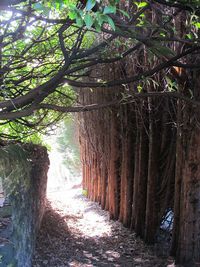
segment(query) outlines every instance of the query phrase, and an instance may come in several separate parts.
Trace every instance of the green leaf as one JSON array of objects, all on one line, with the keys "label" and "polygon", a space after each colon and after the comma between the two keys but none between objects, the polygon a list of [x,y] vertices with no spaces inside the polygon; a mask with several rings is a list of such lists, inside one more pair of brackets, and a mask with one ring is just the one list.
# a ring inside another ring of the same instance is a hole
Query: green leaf
[{"label": "green leaf", "polygon": [[77,26],[82,27],[84,24],[83,19],[79,16],[76,17],[76,22]]},{"label": "green leaf", "polygon": [[142,2],[137,6],[140,8],[147,6],[147,3],[146,2]]},{"label": "green leaf", "polygon": [[186,38],[190,39],[191,41],[194,37],[192,33],[188,33],[190,34],[186,34]]},{"label": "green leaf", "polygon": [[90,29],[94,22],[93,18],[90,14],[86,14],[84,18],[85,23],[87,28],[89,28]]},{"label": "green leaf", "polygon": [[196,28],[200,29],[200,22],[195,22],[194,24]]},{"label": "green leaf", "polygon": [[160,36],[165,37],[166,35],[166,33],[164,32],[160,32]]},{"label": "green leaf", "polygon": [[83,195],[86,196],[88,195],[87,189],[83,189],[82,192]]},{"label": "green leaf", "polygon": [[34,9],[39,10],[40,10],[40,11],[44,9],[44,5],[40,3],[36,3],[33,5]]},{"label": "green leaf", "polygon": [[77,12],[74,10],[70,11],[69,11],[68,15],[71,20],[74,20],[77,16]]},{"label": "green leaf", "polygon": [[43,13],[47,16],[48,16],[51,10],[51,8],[49,7],[44,7],[43,9]]},{"label": "green leaf", "polygon": [[115,14],[116,12],[116,6],[106,6],[104,9],[103,14]]},{"label": "green leaf", "polygon": [[114,22],[112,19],[112,18],[108,17],[108,23],[115,32],[115,28],[116,30]]},{"label": "green leaf", "polygon": [[104,24],[102,23],[104,22],[108,22],[108,16],[100,13],[98,13],[96,17],[97,20],[100,25]]},{"label": "green leaf", "polygon": [[64,3],[63,0],[55,0],[55,3],[56,9],[60,10],[62,7]]},{"label": "green leaf", "polygon": [[86,11],[89,11],[95,6],[96,2],[95,0],[88,0],[86,6]]},{"label": "green leaf", "polygon": [[168,89],[170,92],[173,91],[177,91],[177,86],[176,82],[172,80],[168,77],[164,78],[166,79]]},{"label": "green leaf", "polygon": [[119,3],[121,1],[119,0],[110,0],[108,1],[110,5],[111,4],[113,6]]},{"label": "green leaf", "polygon": [[141,85],[139,85],[138,84],[137,89],[140,94],[143,88]]},{"label": "green leaf", "polygon": [[134,2],[137,7],[138,8],[142,8],[146,6],[147,6],[147,2],[143,2],[145,1],[139,3],[135,1],[136,2]]},{"label": "green leaf", "polygon": [[120,11],[125,17],[130,18],[129,14],[127,12],[123,10],[119,9],[119,13]]},{"label": "green leaf", "polygon": [[94,22],[94,26],[97,32],[101,32],[101,26],[97,20]]}]

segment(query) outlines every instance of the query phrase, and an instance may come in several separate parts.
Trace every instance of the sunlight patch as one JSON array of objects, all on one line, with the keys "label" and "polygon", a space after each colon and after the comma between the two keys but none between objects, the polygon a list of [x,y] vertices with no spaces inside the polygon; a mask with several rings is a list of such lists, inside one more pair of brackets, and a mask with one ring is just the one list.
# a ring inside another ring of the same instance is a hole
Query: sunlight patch
[{"label": "sunlight patch", "polygon": [[85,226],[82,231],[82,229],[80,226],[80,230],[85,236],[90,237],[107,237],[111,236],[112,231],[111,226],[105,219],[104,217],[100,215],[96,212],[91,210],[92,211],[87,211],[87,208],[83,213],[83,217],[80,221],[80,225],[81,227],[83,223]]}]

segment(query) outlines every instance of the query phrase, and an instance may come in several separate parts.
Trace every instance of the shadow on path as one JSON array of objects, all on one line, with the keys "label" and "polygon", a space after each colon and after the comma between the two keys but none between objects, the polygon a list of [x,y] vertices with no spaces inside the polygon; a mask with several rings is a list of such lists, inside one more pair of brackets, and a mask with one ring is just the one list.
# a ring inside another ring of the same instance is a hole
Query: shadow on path
[{"label": "shadow on path", "polygon": [[[101,210],[98,204],[89,201],[79,193],[74,195],[72,203],[68,203],[67,212],[63,207],[59,210],[51,206],[52,201],[48,203],[46,212],[38,235],[36,251],[33,263],[33,267],[41,267],[45,266],[52,267],[62,267],[73,266],[90,267],[94,266],[101,267],[107,266],[114,267],[133,267],[162,267],[167,266],[166,259],[158,259],[147,246],[145,246],[141,240],[135,237],[135,234],[126,229],[118,222],[109,221],[107,212]],[[77,203],[78,206],[81,210],[69,213],[72,204],[77,201],[82,201]],[[106,224],[108,224],[109,230],[104,232],[101,225],[103,218]],[[92,229],[89,221],[92,217],[95,219],[93,228]],[[81,202],[84,202],[84,208],[79,206]],[[101,230],[101,234],[96,234],[97,229]],[[98,214],[97,220],[94,214]],[[87,234],[90,230],[91,236]]]}]

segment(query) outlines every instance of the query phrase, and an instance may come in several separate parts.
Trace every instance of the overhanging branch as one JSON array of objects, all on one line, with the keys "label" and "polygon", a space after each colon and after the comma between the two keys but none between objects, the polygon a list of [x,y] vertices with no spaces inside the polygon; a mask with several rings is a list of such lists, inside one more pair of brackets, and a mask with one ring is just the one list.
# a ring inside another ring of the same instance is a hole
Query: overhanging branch
[{"label": "overhanging branch", "polygon": [[115,99],[115,100],[103,103],[96,103],[88,105],[80,106],[58,106],[58,105],[42,103],[37,105],[33,105],[24,110],[13,112],[0,112],[0,120],[14,120],[22,117],[26,117],[32,115],[35,111],[40,110],[53,110],[62,113],[66,113],[85,112],[94,111],[99,109],[106,108],[114,106],[124,105],[134,103],[137,99],[141,99],[159,97],[171,97],[169,98],[185,101],[185,103],[191,105],[195,107],[200,107],[200,101],[196,101],[196,100],[183,95],[177,92],[169,92],[164,91],[160,92],[156,92],[142,93],[130,94],[125,97],[123,97],[120,99]]},{"label": "overhanging branch", "polygon": [[172,66],[176,66],[176,65],[180,66],[180,64],[176,61],[181,58],[195,51],[200,50],[200,47],[198,46],[189,49],[173,57],[167,61],[164,62],[158,65],[154,68],[152,69],[131,77],[127,77],[124,79],[111,81],[103,82],[86,82],[76,81],[65,78],[62,80],[68,83],[69,85],[77,87],[83,87],[81,88],[88,87],[93,88],[104,87],[104,88],[117,86],[120,85],[127,84],[138,81],[151,76],[160,71],[164,69],[168,68]]}]

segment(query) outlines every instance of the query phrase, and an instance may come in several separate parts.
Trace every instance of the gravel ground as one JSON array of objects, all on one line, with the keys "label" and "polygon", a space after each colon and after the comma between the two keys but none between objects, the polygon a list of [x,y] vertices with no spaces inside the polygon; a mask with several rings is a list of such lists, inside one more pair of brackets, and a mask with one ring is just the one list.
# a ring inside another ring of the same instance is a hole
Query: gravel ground
[{"label": "gravel ground", "polygon": [[145,246],[143,242],[138,238],[136,238],[135,234],[122,226],[119,222],[109,220],[109,216],[108,212],[101,210],[100,206],[96,203],[91,202],[82,195],[79,187],[74,189],[60,190],[56,192],[52,192],[48,193],[48,203],[42,224],[40,232],[38,236],[36,249],[32,267],[40,267],[44,266],[51,267],[65,267],[69,266],[78,267],[102,267],[106,266],[115,267],[166,267],[170,267],[174,266],[173,261],[162,257],[158,258],[153,252],[150,247]]}]

